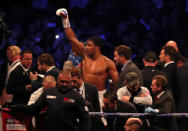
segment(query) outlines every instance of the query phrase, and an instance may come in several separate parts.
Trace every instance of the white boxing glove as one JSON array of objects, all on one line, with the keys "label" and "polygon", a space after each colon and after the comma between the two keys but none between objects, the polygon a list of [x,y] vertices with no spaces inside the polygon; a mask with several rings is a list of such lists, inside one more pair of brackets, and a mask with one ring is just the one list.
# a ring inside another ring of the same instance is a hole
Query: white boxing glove
[{"label": "white boxing glove", "polygon": [[63,27],[66,28],[70,28],[70,24],[68,16],[68,13],[66,9],[64,8],[60,8],[62,9],[58,9],[56,12],[56,15],[59,16],[61,16],[63,24]]}]

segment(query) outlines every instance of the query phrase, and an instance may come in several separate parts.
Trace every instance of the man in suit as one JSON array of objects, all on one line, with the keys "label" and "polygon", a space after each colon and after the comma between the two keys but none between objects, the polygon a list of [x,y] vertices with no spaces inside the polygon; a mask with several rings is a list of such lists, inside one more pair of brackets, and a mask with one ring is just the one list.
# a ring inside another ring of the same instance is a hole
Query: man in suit
[{"label": "man in suit", "polygon": [[116,65],[121,65],[122,67],[120,71],[121,72],[119,77],[118,84],[118,89],[126,85],[125,84],[124,82],[125,80],[125,75],[130,72],[134,72],[138,74],[141,85],[143,85],[143,79],[142,74],[140,70],[138,68],[131,60],[131,54],[132,56],[131,48],[129,46],[125,45],[120,45],[117,47],[116,48],[114,52],[114,59],[116,63]]},{"label": "man in suit", "polygon": [[162,69],[161,71],[166,74],[168,81],[170,86],[169,87],[171,90],[175,99],[175,103],[177,104],[178,103],[179,93],[179,88],[177,87],[176,74],[177,65],[176,65],[175,61],[174,61],[177,56],[177,53],[175,49],[171,46],[166,46],[162,47],[159,58],[160,58],[160,62],[164,62],[165,64]]},{"label": "man in suit", "polygon": [[95,86],[88,83],[85,83],[82,78],[81,72],[78,67],[73,67],[71,71],[71,84],[73,88],[77,91],[78,91],[79,94],[83,96],[83,97],[87,102],[91,108],[90,109],[90,110],[98,112],[100,112],[100,106],[99,101],[97,88]]},{"label": "man in suit", "polygon": [[[165,76],[161,75],[157,75],[153,77],[151,87],[153,92],[155,96],[155,100],[152,106],[145,109],[145,113],[174,113],[175,109],[175,105],[174,101],[173,96],[170,90],[167,89],[168,83],[168,82]],[[150,121],[151,129],[149,130],[156,131],[176,131],[178,130],[177,125],[175,118],[158,118],[154,117],[150,119]]]},{"label": "man in suit", "polygon": [[151,86],[152,78],[156,75],[165,75],[164,73],[157,69],[156,69],[155,65],[156,67],[157,61],[157,57],[156,53],[152,51],[148,51],[145,55],[143,59],[143,64],[144,62],[145,69],[142,70],[143,81],[144,83],[144,87],[147,87],[148,91],[149,90],[152,97],[153,99],[154,97],[154,96],[150,87]]},{"label": "man in suit", "polygon": [[7,49],[7,58],[8,62],[6,67],[7,71],[3,84],[3,87],[0,87],[1,88],[3,89],[2,96],[0,100],[1,105],[3,106],[5,103],[10,102],[11,102],[12,98],[12,95],[6,93],[6,88],[9,78],[9,77],[12,72],[20,63],[20,56],[21,50],[18,46],[12,45],[14,46],[9,46]]},{"label": "man in suit", "polygon": [[20,57],[21,55],[20,62],[21,62],[12,72],[9,77],[9,79],[7,85],[6,92],[13,95],[13,99],[11,104],[27,104],[28,101],[32,92],[32,88],[29,86],[27,85],[31,84],[31,81],[29,77],[29,73],[31,69],[32,59],[32,52],[29,50],[22,50]]},{"label": "man in suit", "polygon": [[[98,92],[97,88],[95,86],[88,83],[86,83],[83,81],[81,72],[78,67],[73,67],[71,71],[71,84],[72,88],[74,88],[85,100],[87,107],[88,105],[89,111],[96,112],[100,112],[100,105],[99,101]],[[100,118],[98,117],[91,117],[92,129],[92,131],[96,131],[97,130],[101,131],[104,130],[104,126]]]},{"label": "man in suit", "polygon": [[176,60],[175,60],[177,64],[177,67],[179,67],[183,65],[184,63],[188,62],[188,59],[186,57],[182,56],[181,52],[180,51],[176,42],[172,40],[168,41],[165,45],[167,46],[171,46],[176,50],[178,54]]},{"label": "man in suit", "polygon": [[[109,113],[133,113],[137,112],[137,111],[134,105],[128,102],[123,102],[119,100],[118,99],[117,94],[115,92],[109,91],[105,93],[104,96],[103,103],[104,101],[103,111]],[[128,118],[129,117],[115,116],[106,116],[108,130],[111,131],[123,131],[124,129],[124,125],[125,123]]]},{"label": "man in suit", "polygon": [[[184,63],[181,67],[177,68],[177,77],[178,87],[180,91],[179,94],[179,101],[177,107],[177,111],[180,113],[188,113],[188,103],[187,105],[188,96],[187,91],[188,93],[188,76],[187,78],[188,70],[188,62]],[[185,120],[185,118],[181,118],[180,120],[179,118],[179,126],[181,130],[182,131],[187,131],[188,129],[188,121],[187,117]]]},{"label": "man in suit", "polygon": [[31,85],[33,89],[37,89],[41,87],[42,87],[42,81],[43,77],[48,75],[52,75],[57,81],[57,78],[59,74],[60,71],[59,70],[56,66],[55,68],[55,63],[53,58],[50,54],[46,53],[41,54],[38,58],[37,65],[38,63],[38,70],[42,73],[44,73],[44,76],[41,77],[40,78],[41,74],[40,76],[37,72],[35,74],[31,73],[30,74],[30,78],[32,81],[30,87]]}]

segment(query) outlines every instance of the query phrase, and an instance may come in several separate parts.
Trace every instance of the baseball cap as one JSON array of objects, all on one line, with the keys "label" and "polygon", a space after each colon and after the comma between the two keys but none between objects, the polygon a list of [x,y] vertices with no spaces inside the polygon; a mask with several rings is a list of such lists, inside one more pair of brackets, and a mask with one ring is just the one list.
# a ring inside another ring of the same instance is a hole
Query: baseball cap
[{"label": "baseball cap", "polygon": [[134,72],[130,72],[126,75],[125,80],[130,86],[134,86],[136,84],[140,84],[140,81],[137,74]]},{"label": "baseball cap", "polygon": [[148,51],[145,55],[144,60],[145,58],[145,61],[149,62],[153,62],[157,61],[157,57],[156,53],[152,51]]}]

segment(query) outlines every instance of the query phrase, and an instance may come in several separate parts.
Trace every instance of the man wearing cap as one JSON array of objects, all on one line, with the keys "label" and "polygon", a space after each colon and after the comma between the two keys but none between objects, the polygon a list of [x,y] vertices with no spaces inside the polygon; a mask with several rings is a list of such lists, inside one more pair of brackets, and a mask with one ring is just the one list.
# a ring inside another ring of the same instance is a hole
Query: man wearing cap
[{"label": "man wearing cap", "polygon": [[156,53],[152,51],[148,51],[145,55],[143,59],[143,64],[144,62],[145,69],[142,70],[143,79],[144,85],[144,87],[148,87],[147,88],[150,92],[151,95],[154,99],[152,91],[150,87],[152,79],[155,75],[165,75],[164,73],[157,69],[156,68],[157,61],[157,57]]},{"label": "man wearing cap", "polygon": [[145,105],[152,105],[152,98],[148,89],[145,87],[140,86],[140,81],[137,74],[135,72],[131,72],[127,74],[125,78],[125,86],[117,90],[119,91],[117,91],[118,99],[119,99],[123,101],[130,102],[134,104],[137,108],[139,112],[142,112]]}]

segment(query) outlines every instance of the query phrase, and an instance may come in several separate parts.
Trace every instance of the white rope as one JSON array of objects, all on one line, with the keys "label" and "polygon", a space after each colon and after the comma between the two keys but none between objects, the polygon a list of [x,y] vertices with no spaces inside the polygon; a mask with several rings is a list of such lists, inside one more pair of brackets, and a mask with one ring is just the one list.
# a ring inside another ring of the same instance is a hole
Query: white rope
[{"label": "white rope", "polygon": [[89,115],[92,116],[98,115],[101,116],[117,116],[132,117],[130,116],[137,117],[146,117],[150,116],[163,117],[175,117],[188,118],[188,113],[173,113],[159,114],[144,113],[111,113],[97,112],[89,112]]}]

